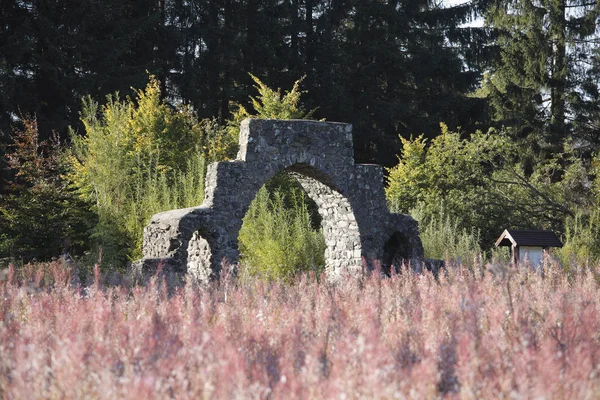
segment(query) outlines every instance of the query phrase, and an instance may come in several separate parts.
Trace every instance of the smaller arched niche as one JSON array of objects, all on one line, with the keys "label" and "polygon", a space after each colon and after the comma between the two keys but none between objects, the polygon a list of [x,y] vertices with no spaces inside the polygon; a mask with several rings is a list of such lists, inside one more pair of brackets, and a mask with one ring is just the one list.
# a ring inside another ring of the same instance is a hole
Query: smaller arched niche
[{"label": "smaller arched niche", "polygon": [[408,238],[402,232],[394,232],[384,245],[383,256],[381,261],[382,269],[388,275],[394,272],[399,272],[403,266],[407,265],[411,258],[412,246]]},{"label": "smaller arched niche", "polygon": [[200,231],[195,231],[189,241],[187,248],[187,273],[197,282],[207,282],[210,280],[212,272],[213,258],[212,250],[210,244],[206,238],[201,235]]}]

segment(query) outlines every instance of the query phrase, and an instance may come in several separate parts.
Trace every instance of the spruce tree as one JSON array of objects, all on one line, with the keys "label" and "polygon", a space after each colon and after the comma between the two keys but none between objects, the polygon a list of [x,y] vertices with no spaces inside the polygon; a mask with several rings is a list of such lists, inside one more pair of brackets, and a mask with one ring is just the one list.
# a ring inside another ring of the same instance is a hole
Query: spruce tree
[{"label": "spruce tree", "polygon": [[[436,136],[440,121],[467,128],[483,120],[480,100],[465,95],[475,89],[479,73],[478,68],[467,68],[461,54],[467,47],[448,45],[447,36],[449,30],[467,19],[470,12],[468,8],[445,10],[431,0],[341,1],[307,0],[247,0],[232,2],[172,0],[170,11],[175,30],[181,34],[177,53],[181,62],[173,71],[172,80],[176,96],[182,102],[192,104],[201,117],[218,117],[222,123],[230,117],[229,102],[241,102],[251,93],[253,83],[247,73],[251,73],[275,87],[290,87],[299,76],[307,75],[303,85],[307,89],[306,104],[309,109],[317,109],[314,117],[353,123],[355,127],[355,148],[357,160],[393,164],[399,145],[397,134],[409,135],[424,133],[429,136]],[[462,43],[466,42],[468,29],[461,29]],[[460,37],[451,39],[456,44]]]},{"label": "spruce tree", "polygon": [[309,71],[306,86],[309,92],[309,107],[319,107],[316,115],[325,115],[328,119],[352,122],[355,128],[355,155],[358,160],[392,165],[395,161],[395,152],[399,149],[398,132],[405,137],[423,133],[430,138],[437,135],[439,122],[447,122],[451,127],[476,125],[480,116],[480,100],[466,96],[477,86],[478,70],[467,68],[461,56],[461,47],[448,45],[447,29],[464,21],[469,9],[455,10],[442,9],[437,3],[428,0],[362,1],[350,1],[324,4],[317,14],[315,38],[320,42],[314,57],[313,70]]},{"label": "spruce tree", "polygon": [[582,0],[492,0],[487,3],[485,14],[486,24],[496,30],[499,36],[494,44],[499,54],[483,84],[482,92],[490,101],[496,121],[509,127],[517,137],[528,138],[530,142],[551,150],[559,150],[565,139],[572,138],[581,146],[599,144],[598,139],[590,135],[590,127],[580,113],[584,112],[589,116],[589,106],[597,101],[598,81],[593,82],[594,64],[600,43],[598,26],[600,14],[600,3]]}]

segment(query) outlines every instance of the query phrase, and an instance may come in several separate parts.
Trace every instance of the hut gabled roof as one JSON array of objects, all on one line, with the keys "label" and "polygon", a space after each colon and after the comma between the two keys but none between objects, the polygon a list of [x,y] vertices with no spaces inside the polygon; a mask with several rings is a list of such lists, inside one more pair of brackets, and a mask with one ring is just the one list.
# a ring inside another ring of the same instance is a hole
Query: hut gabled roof
[{"label": "hut gabled roof", "polygon": [[552,247],[562,247],[562,244],[557,236],[552,231],[542,230],[523,230],[505,229],[494,245],[499,246],[529,246]]}]

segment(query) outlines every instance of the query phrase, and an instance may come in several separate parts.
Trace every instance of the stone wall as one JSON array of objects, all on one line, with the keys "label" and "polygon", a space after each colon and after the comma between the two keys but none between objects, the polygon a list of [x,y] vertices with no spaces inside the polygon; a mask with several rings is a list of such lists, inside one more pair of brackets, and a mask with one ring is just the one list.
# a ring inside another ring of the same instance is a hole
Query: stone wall
[{"label": "stone wall", "polygon": [[[235,266],[238,259],[238,235],[244,217],[258,190],[275,174],[285,171],[295,177],[318,206],[327,247],[326,253],[327,273],[333,281],[344,271],[359,273],[363,270],[363,259],[370,268],[373,261],[384,259],[384,246],[391,260],[422,260],[423,252],[416,221],[409,216],[389,213],[384,196],[383,170],[379,165],[355,164],[353,156],[352,127],[348,124],[299,120],[269,120],[249,119],[242,122],[239,143],[239,151],[235,161],[212,163],[207,169],[204,203],[198,207],[168,211],[154,215],[144,231],[143,259],[133,264],[135,271],[153,270],[160,264],[174,270],[188,273],[200,282],[205,282],[218,275],[224,262]],[[402,248],[390,248],[390,243],[396,243],[398,236],[402,238]]]}]

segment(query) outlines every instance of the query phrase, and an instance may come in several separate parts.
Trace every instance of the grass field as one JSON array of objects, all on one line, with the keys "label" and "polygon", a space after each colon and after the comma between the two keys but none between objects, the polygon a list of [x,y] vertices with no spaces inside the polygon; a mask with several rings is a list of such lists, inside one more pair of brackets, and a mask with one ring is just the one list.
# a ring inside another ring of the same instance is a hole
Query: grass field
[{"label": "grass field", "polygon": [[84,288],[70,284],[69,272],[57,263],[27,272],[11,270],[0,285],[0,399],[90,399],[313,398],[464,399],[503,398],[592,399],[600,397],[600,293],[595,269],[566,275],[549,268],[544,276],[495,266],[496,273],[472,274],[467,267],[452,268],[437,281],[429,274],[406,273],[388,278],[347,278],[335,286],[303,274],[293,285],[224,277],[211,287],[200,289],[189,285],[170,294],[157,279],[146,287],[106,286],[97,282]]}]

